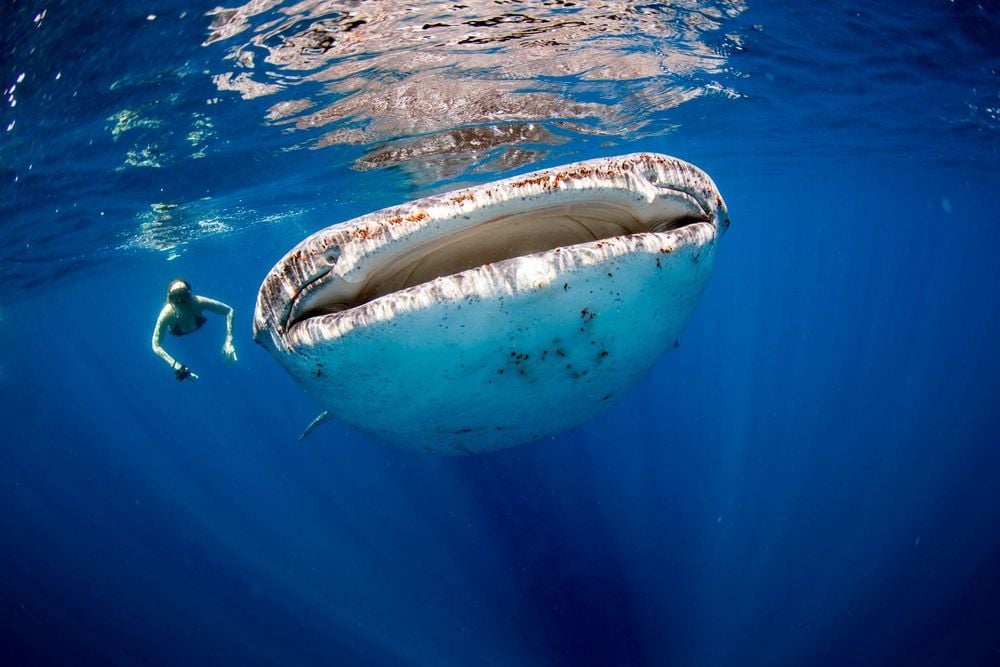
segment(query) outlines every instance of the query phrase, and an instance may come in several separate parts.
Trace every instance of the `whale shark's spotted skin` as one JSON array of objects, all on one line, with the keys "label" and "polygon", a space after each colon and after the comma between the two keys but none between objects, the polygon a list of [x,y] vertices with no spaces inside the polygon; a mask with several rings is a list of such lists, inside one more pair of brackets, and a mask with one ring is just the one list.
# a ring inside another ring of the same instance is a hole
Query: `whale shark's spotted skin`
[{"label": "whale shark's spotted skin", "polygon": [[650,153],[581,162],[439,195],[378,211],[316,232],[290,251],[268,274],[259,292],[253,334],[307,391],[328,407],[332,415],[380,438],[417,450],[446,454],[470,454],[506,447],[573,427],[625,395],[672,344],[691,315],[711,275],[718,239],[730,222],[719,191],[704,172],[675,158]]}]

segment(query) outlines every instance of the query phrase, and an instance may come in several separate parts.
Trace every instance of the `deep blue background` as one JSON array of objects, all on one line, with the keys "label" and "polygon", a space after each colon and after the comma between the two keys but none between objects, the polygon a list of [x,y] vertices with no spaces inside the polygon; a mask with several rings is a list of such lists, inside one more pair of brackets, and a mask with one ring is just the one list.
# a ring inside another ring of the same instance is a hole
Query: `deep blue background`
[{"label": "deep blue background", "polygon": [[[175,262],[153,253],[106,253],[84,268],[22,256],[0,315],[0,636],[8,664],[681,665],[991,664],[1000,661],[1000,346],[997,127],[981,120],[921,128],[913,117],[942,118],[962,104],[943,94],[903,112],[886,86],[826,69],[843,44],[792,54],[831,76],[828,90],[797,94],[780,83],[792,57],[770,39],[836,16],[805,17],[753,5],[742,19],[748,47],[733,63],[749,74],[742,102],[698,101],[679,113],[680,133],[617,147],[572,146],[572,159],[644,148],[682,156],[713,174],[733,215],[709,290],[679,343],[635,392],[606,413],[569,434],[491,455],[443,459],[400,451],[331,422],[300,444],[294,438],[319,409],[248,336],[258,282],[278,257],[309,230],[369,209],[369,196],[398,202],[400,175],[352,174],[312,153],[268,163],[282,179],[257,179],[256,208],[313,204],[308,214],[193,243]],[[183,274],[202,292],[235,305],[238,365],[221,363],[222,323],[213,320],[200,335],[169,343],[202,377],[180,386],[148,346],[166,281]],[[8,251],[38,229],[42,200],[20,200],[22,219],[4,221]],[[235,192],[237,175],[200,165],[176,186]],[[945,93],[972,67],[964,54],[936,84]],[[79,200],[100,206],[115,199],[115,191],[90,184]],[[976,34],[961,30],[945,36],[973,46]],[[310,187],[326,179],[333,183],[324,199]],[[917,45],[939,33],[907,32]],[[843,125],[825,116],[845,107]],[[277,167],[299,166],[300,180]],[[853,81],[863,90],[837,97]]]}]

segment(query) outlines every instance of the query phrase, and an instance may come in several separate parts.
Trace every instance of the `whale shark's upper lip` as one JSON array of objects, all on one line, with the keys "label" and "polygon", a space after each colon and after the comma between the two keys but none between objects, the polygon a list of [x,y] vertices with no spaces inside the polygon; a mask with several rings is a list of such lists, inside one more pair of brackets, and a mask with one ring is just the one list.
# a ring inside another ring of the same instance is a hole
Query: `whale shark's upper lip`
[{"label": "whale shark's upper lip", "polygon": [[494,269],[488,279],[500,289],[517,289],[518,263],[534,257],[557,273],[581,258],[573,255],[583,253],[593,262],[593,252],[614,253],[629,252],[641,245],[642,235],[654,235],[665,248],[703,241],[723,232],[730,222],[722,199],[708,175],[688,163],[662,155],[636,154],[621,157],[593,160],[435,196],[380,211],[316,232],[287,254],[264,279],[255,315],[254,336],[260,342],[262,332],[269,331],[275,344],[301,323],[316,317],[340,318],[378,299],[391,298],[406,291],[422,289],[433,281],[470,271]]}]

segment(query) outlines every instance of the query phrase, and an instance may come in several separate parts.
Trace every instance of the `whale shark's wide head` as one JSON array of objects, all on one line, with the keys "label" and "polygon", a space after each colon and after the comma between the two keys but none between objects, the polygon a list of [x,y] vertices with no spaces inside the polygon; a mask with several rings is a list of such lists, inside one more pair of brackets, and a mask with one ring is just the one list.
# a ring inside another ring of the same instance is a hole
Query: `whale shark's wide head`
[{"label": "whale shark's wide head", "polygon": [[303,388],[340,419],[378,437],[406,447],[443,454],[468,454],[503,448],[573,427],[627,394],[674,341],[693,312],[710,277],[719,237],[729,224],[728,212],[714,183],[703,171],[679,159],[657,154],[636,154],[575,163],[413,201],[325,228],[296,245],[267,275],[258,294],[253,337],[273,354]]}]

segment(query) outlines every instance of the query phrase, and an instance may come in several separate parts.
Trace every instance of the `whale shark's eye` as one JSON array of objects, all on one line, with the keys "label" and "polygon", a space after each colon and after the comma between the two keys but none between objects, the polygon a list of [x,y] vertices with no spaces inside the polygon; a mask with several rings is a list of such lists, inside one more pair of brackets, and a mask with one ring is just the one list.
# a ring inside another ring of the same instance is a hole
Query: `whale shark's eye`
[{"label": "whale shark's eye", "polygon": [[332,246],[323,252],[323,257],[331,266],[335,264],[339,259],[341,255],[341,248],[338,246]]}]

